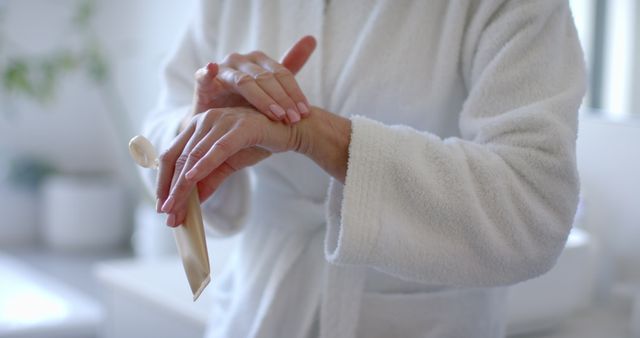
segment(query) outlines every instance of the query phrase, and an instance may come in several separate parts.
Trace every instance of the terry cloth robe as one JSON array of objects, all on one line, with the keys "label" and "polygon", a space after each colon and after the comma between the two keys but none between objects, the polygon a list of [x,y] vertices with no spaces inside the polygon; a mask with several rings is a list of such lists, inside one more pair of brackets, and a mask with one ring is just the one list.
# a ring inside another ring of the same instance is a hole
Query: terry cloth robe
[{"label": "terry cloth robe", "polygon": [[[145,133],[159,149],[166,149],[174,138],[181,118],[191,109],[195,70],[210,61],[222,61],[227,53],[261,50],[278,60],[297,39],[308,33],[318,38],[318,48],[297,78],[310,103],[351,119],[352,131],[345,185],[333,180],[310,160],[296,153],[277,154],[251,168],[235,173],[203,207],[206,224],[216,235],[239,237],[227,270],[211,280],[216,302],[210,313],[209,337],[502,337],[504,333],[505,286],[541,275],[553,266],[569,233],[577,203],[579,181],[576,170],[575,149],[578,108],[586,88],[583,57],[567,0],[339,1],[231,0],[202,2],[196,16],[167,65],[161,100],[145,123]],[[156,185],[153,171],[143,172],[150,187]]]}]

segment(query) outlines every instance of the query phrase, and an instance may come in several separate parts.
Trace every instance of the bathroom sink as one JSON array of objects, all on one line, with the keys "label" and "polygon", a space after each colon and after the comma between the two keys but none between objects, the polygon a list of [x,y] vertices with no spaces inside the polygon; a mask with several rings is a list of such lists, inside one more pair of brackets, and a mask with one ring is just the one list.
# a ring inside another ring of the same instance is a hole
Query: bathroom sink
[{"label": "bathroom sink", "polygon": [[591,236],[583,230],[574,227],[571,232],[564,249],[555,266],[548,272],[541,276],[510,287],[508,298],[508,335],[514,335],[549,330],[588,306],[592,298],[595,272],[596,246]]}]

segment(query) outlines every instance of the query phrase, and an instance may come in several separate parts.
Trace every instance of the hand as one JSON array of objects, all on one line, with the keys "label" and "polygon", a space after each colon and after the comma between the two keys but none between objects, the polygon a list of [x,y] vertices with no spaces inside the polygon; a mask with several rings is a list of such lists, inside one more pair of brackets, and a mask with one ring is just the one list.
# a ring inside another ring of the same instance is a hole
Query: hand
[{"label": "hand", "polygon": [[253,106],[272,120],[283,120],[288,124],[297,122],[309,113],[309,103],[299,87],[294,77],[307,61],[316,46],[316,40],[309,35],[299,40],[285,55],[280,64],[258,51],[244,55],[235,53],[228,55],[220,65],[210,63],[195,72],[196,84],[194,92],[194,111],[183,120],[182,130],[193,116],[209,109],[216,108],[240,106]]},{"label": "hand", "polygon": [[201,202],[206,200],[230,174],[238,170],[257,163],[266,158],[273,152],[301,149],[299,128],[288,126],[268,119],[251,108],[241,107],[229,108],[211,109],[194,117],[188,126],[178,135],[171,147],[160,156],[160,163],[157,189],[158,205],[162,205],[161,210],[170,214],[167,220],[167,225],[176,226],[183,223],[186,216],[186,204],[188,195],[197,183]]}]

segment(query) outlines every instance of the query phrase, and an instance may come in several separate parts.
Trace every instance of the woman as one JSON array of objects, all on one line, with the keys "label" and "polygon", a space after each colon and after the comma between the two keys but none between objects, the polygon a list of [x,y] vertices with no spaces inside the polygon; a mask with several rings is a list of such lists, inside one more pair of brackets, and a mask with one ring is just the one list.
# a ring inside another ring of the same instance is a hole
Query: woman
[{"label": "woman", "polygon": [[[285,1],[205,1],[166,70],[165,89],[159,106],[147,120],[146,135],[164,152],[157,184],[158,211],[167,213],[170,227],[182,223],[187,192],[198,186],[206,223],[216,234],[239,236],[228,271],[213,280],[216,302],[207,334],[212,337],[504,337],[504,287],[539,275],[551,268],[564,245],[575,211],[579,186],[575,163],[577,111],[586,86],[583,59],[567,0],[514,1]],[[281,54],[303,34],[316,37],[318,48],[313,37],[300,40],[279,64],[269,58]],[[216,60],[199,71],[194,101],[193,73],[196,68]]]}]

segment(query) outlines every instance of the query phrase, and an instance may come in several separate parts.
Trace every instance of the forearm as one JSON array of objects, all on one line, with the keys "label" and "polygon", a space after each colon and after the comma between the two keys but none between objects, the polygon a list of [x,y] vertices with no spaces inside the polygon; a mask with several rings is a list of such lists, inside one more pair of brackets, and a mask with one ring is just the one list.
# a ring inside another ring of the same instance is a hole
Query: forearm
[{"label": "forearm", "polygon": [[343,183],[345,182],[349,152],[349,148],[351,133],[351,120],[329,112],[317,107],[311,107],[311,114],[296,125],[297,131],[295,134],[297,139],[295,150],[311,159],[330,175],[339,181]]}]

